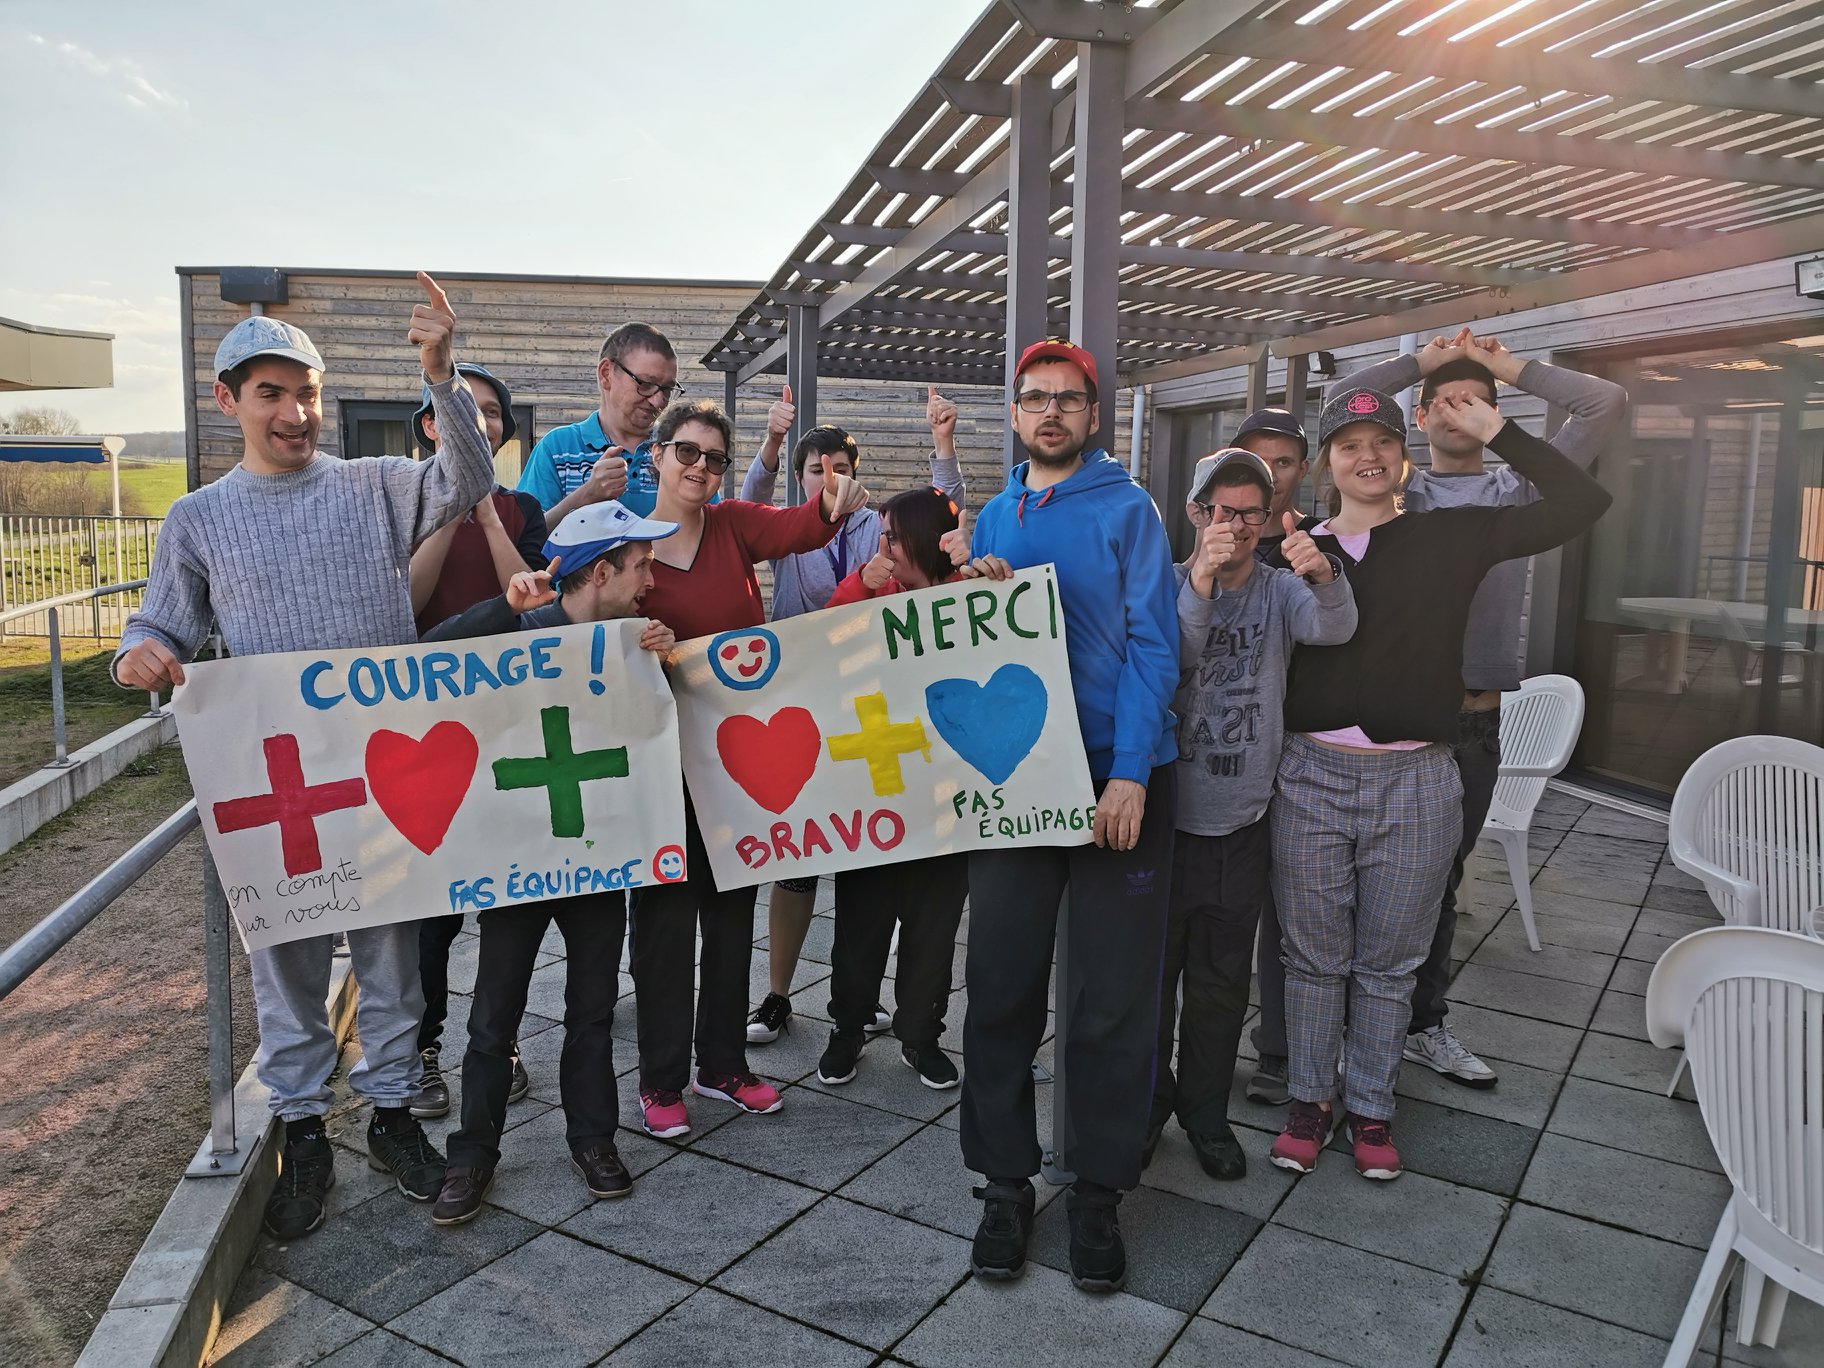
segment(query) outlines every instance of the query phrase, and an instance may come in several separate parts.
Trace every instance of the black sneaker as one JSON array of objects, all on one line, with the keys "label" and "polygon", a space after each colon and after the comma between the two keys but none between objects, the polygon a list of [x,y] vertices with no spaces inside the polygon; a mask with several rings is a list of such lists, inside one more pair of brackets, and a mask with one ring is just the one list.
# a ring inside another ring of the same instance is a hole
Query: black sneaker
[{"label": "black sneaker", "polygon": [[1189,1136],[1193,1150],[1206,1174],[1220,1181],[1236,1181],[1246,1176],[1245,1155],[1231,1128],[1226,1124],[1211,1132],[1190,1132]]},{"label": "black sneaker", "polygon": [[833,1029],[828,1044],[819,1061],[817,1075],[820,1082],[830,1085],[847,1083],[855,1077],[859,1058],[865,1046],[866,1038],[862,1033]]},{"label": "black sneaker", "polygon": [[280,1175],[265,1209],[264,1226],[267,1232],[279,1241],[290,1241],[311,1233],[324,1224],[327,1193],[335,1181],[333,1149],[326,1133],[287,1142],[282,1151]]},{"label": "black sneaker", "polygon": [[973,1240],[970,1269],[976,1277],[988,1280],[1009,1280],[1019,1277],[1026,1265],[1028,1243],[1034,1219],[1035,1197],[1031,1183],[1025,1179],[991,1179],[984,1186],[972,1188],[972,1195],[984,1203],[984,1213]]},{"label": "black sneaker", "polygon": [[448,1086],[440,1067],[440,1047],[433,1046],[421,1051],[422,1077],[418,1092],[411,1099],[409,1107],[412,1116],[420,1118],[439,1118],[447,1115],[450,1109],[450,1098]]},{"label": "black sneaker", "polygon": [[1094,1293],[1113,1293],[1125,1287],[1128,1274],[1124,1244],[1118,1227],[1117,1212],[1121,1194],[1080,1182],[1066,1196],[1066,1210],[1070,1231],[1070,1267],[1073,1284],[1081,1290]]},{"label": "black sneaker", "polygon": [[904,1044],[901,1051],[902,1061],[916,1072],[924,1085],[935,1090],[945,1090],[956,1087],[961,1079],[953,1061],[935,1042],[917,1045]]},{"label": "black sneaker", "polygon": [[378,1122],[371,1123],[368,1132],[368,1162],[372,1169],[393,1174],[399,1191],[411,1200],[425,1202],[438,1199],[446,1177],[446,1163],[417,1120],[408,1115],[405,1119],[382,1128]]},{"label": "black sneaker", "polygon": [[495,1171],[492,1167],[471,1166],[458,1164],[449,1166],[431,1213],[434,1224],[441,1226],[460,1225],[472,1220],[479,1212],[494,1179]]},{"label": "black sneaker", "polygon": [[870,1035],[877,1035],[889,1031],[892,1027],[892,1016],[886,1010],[883,1005],[877,1002],[872,1009],[872,1019],[862,1028]]},{"label": "black sneaker", "polygon": [[516,1103],[526,1096],[530,1086],[529,1075],[522,1062],[516,1041],[510,1050],[512,1066],[510,1083],[507,1099],[508,1104]]},{"label": "black sneaker", "polygon": [[746,1036],[749,1043],[771,1043],[788,1030],[792,1012],[790,999],[782,994],[769,992],[748,1020]]},{"label": "black sneaker", "polygon": [[592,1196],[605,1199],[623,1197],[631,1193],[633,1186],[633,1178],[611,1143],[572,1152],[571,1165],[583,1179]]}]

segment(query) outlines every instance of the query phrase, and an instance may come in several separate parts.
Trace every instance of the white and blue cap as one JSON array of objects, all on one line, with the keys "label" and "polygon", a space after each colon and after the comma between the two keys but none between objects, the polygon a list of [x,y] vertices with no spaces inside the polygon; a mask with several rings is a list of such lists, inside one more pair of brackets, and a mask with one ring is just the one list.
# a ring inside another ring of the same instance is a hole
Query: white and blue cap
[{"label": "white and blue cap", "polygon": [[256,356],[273,355],[299,362],[319,371],[326,369],[322,357],[306,333],[295,326],[268,315],[252,315],[235,325],[222,340],[216,351],[214,372],[218,377]]},{"label": "white and blue cap", "polygon": [[544,543],[543,552],[547,562],[561,558],[560,580],[567,581],[574,574],[586,569],[607,552],[628,542],[657,540],[670,536],[678,530],[679,523],[639,517],[617,500],[607,500],[587,505],[566,516]]}]

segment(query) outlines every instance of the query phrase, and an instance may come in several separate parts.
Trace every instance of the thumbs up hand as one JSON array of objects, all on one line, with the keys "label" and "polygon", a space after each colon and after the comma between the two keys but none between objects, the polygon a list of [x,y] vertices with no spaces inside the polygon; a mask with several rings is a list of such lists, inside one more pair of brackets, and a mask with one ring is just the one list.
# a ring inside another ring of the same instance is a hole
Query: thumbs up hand
[{"label": "thumbs up hand", "polygon": [[1218,570],[1234,559],[1237,549],[1237,537],[1231,524],[1220,519],[1213,518],[1200,529],[1196,552],[1190,566],[1190,578],[1196,591],[1205,598],[1212,597]]},{"label": "thumbs up hand", "polygon": [[954,401],[940,394],[937,386],[928,386],[927,405],[927,421],[933,438],[934,446],[940,455],[948,456],[954,453],[954,434],[958,408]]},{"label": "thumbs up hand", "polygon": [[1297,519],[1290,511],[1283,515],[1284,539],[1281,544],[1280,554],[1292,570],[1313,584],[1327,584],[1335,578],[1335,565],[1316,545],[1308,533],[1297,529]]},{"label": "thumbs up hand", "polygon": [[418,272],[416,278],[429,302],[414,305],[407,339],[419,347],[422,369],[427,379],[434,383],[446,381],[453,375],[452,344],[455,321],[449,301],[443,289],[426,273]]},{"label": "thumbs up hand", "polygon": [[782,386],[781,397],[770,405],[767,414],[767,437],[782,440],[788,435],[795,420],[795,406],[792,401],[792,393],[790,385]]},{"label": "thumbs up hand", "polygon": [[896,566],[888,549],[888,536],[884,531],[880,537],[879,551],[864,566],[861,571],[862,582],[870,591],[879,592],[893,575]]}]

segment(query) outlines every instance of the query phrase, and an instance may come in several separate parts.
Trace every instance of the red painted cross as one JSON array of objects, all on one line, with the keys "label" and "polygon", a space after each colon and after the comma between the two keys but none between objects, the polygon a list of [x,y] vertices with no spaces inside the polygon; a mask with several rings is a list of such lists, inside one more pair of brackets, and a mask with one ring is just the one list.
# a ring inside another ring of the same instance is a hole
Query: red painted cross
[{"label": "red painted cross", "polygon": [[213,809],[218,830],[223,833],[252,829],[275,823],[279,826],[285,871],[291,877],[321,869],[323,863],[314,823],[315,818],[336,810],[361,806],[368,800],[365,782],[358,777],[316,785],[305,785],[296,735],[282,734],[264,739],[263,746],[272,793],[217,802]]}]

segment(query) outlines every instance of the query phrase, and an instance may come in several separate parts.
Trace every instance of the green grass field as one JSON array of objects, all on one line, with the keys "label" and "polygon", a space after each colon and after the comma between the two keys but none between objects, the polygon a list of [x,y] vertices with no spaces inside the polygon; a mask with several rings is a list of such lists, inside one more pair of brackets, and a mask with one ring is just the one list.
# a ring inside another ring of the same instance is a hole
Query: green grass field
[{"label": "green grass field", "polygon": [[176,499],[186,492],[186,470],[184,461],[135,462],[124,458],[120,474],[122,513],[127,516],[163,517]]}]

